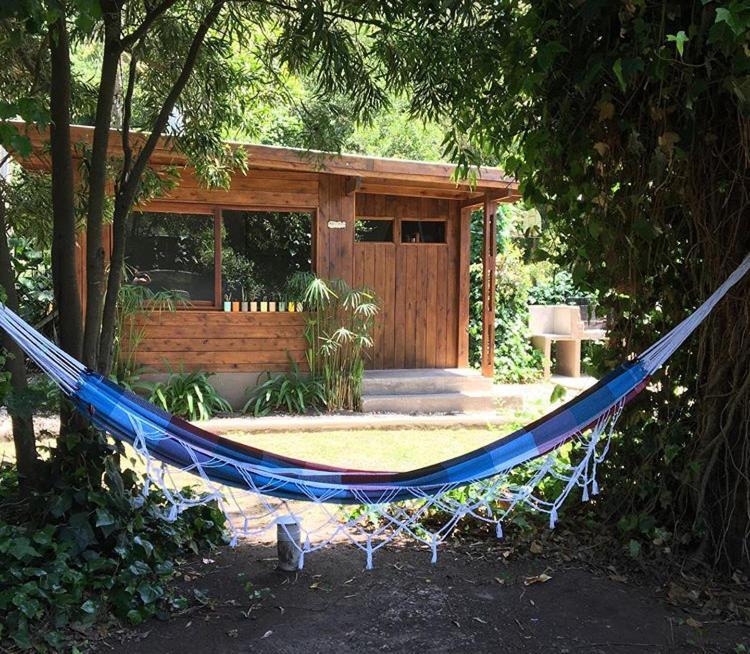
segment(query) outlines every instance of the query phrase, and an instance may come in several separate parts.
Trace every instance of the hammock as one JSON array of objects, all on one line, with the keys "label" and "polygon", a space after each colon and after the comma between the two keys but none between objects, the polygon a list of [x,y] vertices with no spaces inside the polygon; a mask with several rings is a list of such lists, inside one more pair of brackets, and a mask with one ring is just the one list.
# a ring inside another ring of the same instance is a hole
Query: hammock
[{"label": "hammock", "polygon": [[[468,515],[494,525],[500,538],[503,520],[520,502],[548,514],[553,528],[559,507],[576,487],[581,490],[584,502],[597,493],[596,468],[606,455],[612,430],[624,406],[645,387],[654,373],[706,318],[717,303],[750,270],[750,255],[697,310],[642,354],[622,365],[577,397],[531,424],[478,449],[452,459],[406,472],[352,470],[288,458],[215,435],[164,411],[88,369],[48,340],[0,303],[0,325],[94,425],[131,446],[144,458],[147,473],[146,494],[151,483],[158,485],[172,505],[166,518],[173,520],[184,508],[216,499],[228,517],[233,537],[259,534],[277,524],[301,523],[305,537],[301,549],[300,567],[306,554],[344,536],[367,554],[367,568],[372,567],[372,553],[397,536],[408,535],[430,547],[434,563],[438,547],[461,518]],[[191,472],[202,480],[207,493],[199,496],[177,490],[173,471]],[[554,501],[542,500],[534,491],[548,475],[561,481],[562,490]],[[436,512],[446,517],[444,523],[430,531],[422,519]],[[523,484],[515,480],[517,467],[532,461]],[[570,442],[569,464],[556,454]],[[341,510],[341,505],[364,505],[364,509]]]}]

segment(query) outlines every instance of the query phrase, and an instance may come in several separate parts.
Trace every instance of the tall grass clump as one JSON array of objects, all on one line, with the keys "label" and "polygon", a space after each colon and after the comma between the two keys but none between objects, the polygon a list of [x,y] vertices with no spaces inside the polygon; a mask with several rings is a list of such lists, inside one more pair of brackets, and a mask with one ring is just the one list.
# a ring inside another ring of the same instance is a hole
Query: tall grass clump
[{"label": "tall grass clump", "polygon": [[315,277],[309,281],[304,294],[304,305],[307,316],[305,335],[307,343],[307,359],[311,377],[320,381],[326,410],[358,410],[361,404],[362,384],[365,357],[373,345],[372,331],[379,306],[373,293],[365,289],[353,289],[341,280],[328,281]]}]

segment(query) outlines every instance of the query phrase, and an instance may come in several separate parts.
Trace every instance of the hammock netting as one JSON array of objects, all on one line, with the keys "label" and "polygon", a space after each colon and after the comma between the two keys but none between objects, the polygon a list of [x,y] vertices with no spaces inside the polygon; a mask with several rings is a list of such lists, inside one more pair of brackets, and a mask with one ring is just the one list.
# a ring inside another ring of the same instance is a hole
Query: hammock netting
[{"label": "hammock netting", "polygon": [[[406,535],[430,547],[434,563],[438,547],[461,519],[468,516],[494,525],[500,538],[504,519],[521,503],[547,514],[553,528],[561,505],[575,491],[585,501],[598,493],[596,471],[609,449],[612,432],[624,406],[647,385],[651,377],[706,318],[717,303],[750,270],[750,255],[697,310],[637,358],[623,364],[580,395],[531,424],[478,449],[439,463],[406,472],[353,470],[293,459],[215,435],[164,411],[80,364],[0,303],[0,325],[95,426],[131,446],[143,459],[148,477],[142,493],[147,494],[152,484],[161,489],[171,506],[165,519],[173,521],[183,509],[216,500],[226,515],[234,538],[259,535],[277,525],[299,524],[302,532],[300,568],[306,555],[336,540],[347,539],[366,554],[368,568],[372,567],[373,552],[395,538]],[[202,494],[180,492],[179,473],[195,474],[205,488]],[[556,478],[561,489],[554,500],[543,499],[538,490],[543,479]],[[557,456],[564,445],[568,450],[565,457]],[[438,527],[434,516],[442,516]]]}]

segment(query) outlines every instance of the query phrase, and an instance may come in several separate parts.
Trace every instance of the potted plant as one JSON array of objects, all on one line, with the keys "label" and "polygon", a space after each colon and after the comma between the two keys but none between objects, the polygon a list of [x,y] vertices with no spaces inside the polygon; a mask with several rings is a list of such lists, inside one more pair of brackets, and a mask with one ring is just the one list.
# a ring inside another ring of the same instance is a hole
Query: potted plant
[{"label": "potted plant", "polygon": [[230,296],[227,294],[224,296],[223,309],[226,312],[230,312],[232,309],[232,304],[230,300]]},{"label": "potted plant", "polygon": [[248,312],[249,306],[247,299],[246,287],[244,285],[241,290],[241,295],[240,310],[243,312]]}]

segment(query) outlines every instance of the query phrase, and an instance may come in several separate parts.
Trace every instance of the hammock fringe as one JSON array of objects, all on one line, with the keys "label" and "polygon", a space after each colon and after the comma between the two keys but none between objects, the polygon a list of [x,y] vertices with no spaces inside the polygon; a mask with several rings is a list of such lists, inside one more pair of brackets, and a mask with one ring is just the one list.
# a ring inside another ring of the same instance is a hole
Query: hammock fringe
[{"label": "hammock fringe", "polygon": [[[550,529],[555,527],[560,507],[577,487],[584,502],[599,493],[596,470],[607,454],[614,428],[625,405],[647,385],[651,377],[708,316],[714,307],[750,270],[750,254],[716,291],[687,318],[637,358],[618,367],[590,389],[531,424],[472,452],[429,466],[405,472],[350,470],[284,457],[214,435],[165,412],[83,366],[0,303],[0,325],[96,427],[131,445],[143,460],[146,471],[143,498],[155,484],[171,504],[163,519],[172,521],[187,508],[215,500],[227,516],[234,545],[240,536],[259,536],[276,525],[282,517],[299,523],[304,536],[298,548],[300,569],[306,556],[338,540],[345,539],[365,553],[367,570],[372,568],[374,552],[397,537],[410,537],[428,548],[435,564],[438,548],[464,516],[493,525],[498,538],[503,538],[503,521],[520,505],[548,514]],[[183,493],[176,475],[187,472],[201,480],[205,494]],[[547,477],[561,482],[558,496],[552,501],[545,500],[536,490]],[[527,463],[528,480],[519,484],[517,468]],[[444,520],[440,526],[427,528],[425,518],[432,524],[437,514]]]}]

